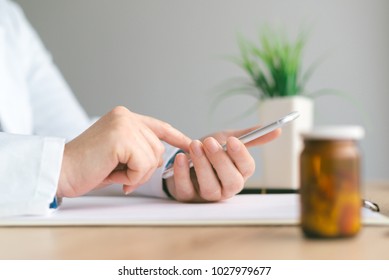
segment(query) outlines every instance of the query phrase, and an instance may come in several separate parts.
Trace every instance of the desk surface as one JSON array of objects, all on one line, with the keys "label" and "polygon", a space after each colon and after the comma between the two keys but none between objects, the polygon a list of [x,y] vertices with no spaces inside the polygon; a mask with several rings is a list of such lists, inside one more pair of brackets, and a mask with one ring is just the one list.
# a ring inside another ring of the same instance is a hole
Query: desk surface
[{"label": "desk surface", "polygon": [[[52,228],[48,227],[30,228],[0,228],[0,259],[385,259],[389,259],[389,227],[365,227],[358,236],[350,239],[324,240],[307,240],[302,235],[298,226],[274,226],[214,227],[207,227],[66,227]],[[365,198],[373,200],[380,205],[382,213],[389,215],[389,185],[370,185],[365,190]]]}]

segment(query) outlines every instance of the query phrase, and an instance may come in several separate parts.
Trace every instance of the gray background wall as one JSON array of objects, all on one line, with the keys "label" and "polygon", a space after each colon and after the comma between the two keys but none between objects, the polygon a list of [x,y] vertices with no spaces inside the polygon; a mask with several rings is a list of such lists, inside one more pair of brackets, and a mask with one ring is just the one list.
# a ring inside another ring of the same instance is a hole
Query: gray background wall
[{"label": "gray background wall", "polygon": [[[215,130],[253,125],[259,121],[255,114],[235,122],[224,122],[226,118],[239,114],[255,100],[241,96],[225,102],[216,109],[214,118],[209,116],[210,104],[214,90],[229,78],[244,75],[236,66],[224,60],[221,56],[238,54],[236,36],[238,32],[254,41],[261,26],[265,23],[284,26],[291,35],[296,34],[301,26],[311,26],[312,33],[306,49],[305,61],[308,65],[323,54],[329,54],[311,79],[308,89],[335,88],[346,92],[362,104],[367,118],[347,100],[331,96],[316,99],[316,124],[364,124],[368,135],[361,143],[364,155],[364,175],[366,180],[389,180],[388,166],[389,162],[388,136],[389,72],[389,1],[383,0],[360,1],[348,0],[309,1],[305,0],[286,1],[278,0],[163,0],[158,1],[144,0],[17,0],[39,33],[81,103],[90,115],[101,115],[120,103],[136,112],[153,116],[169,122],[192,137],[196,138]],[[259,173],[255,176],[260,176],[261,161],[257,159]]]}]

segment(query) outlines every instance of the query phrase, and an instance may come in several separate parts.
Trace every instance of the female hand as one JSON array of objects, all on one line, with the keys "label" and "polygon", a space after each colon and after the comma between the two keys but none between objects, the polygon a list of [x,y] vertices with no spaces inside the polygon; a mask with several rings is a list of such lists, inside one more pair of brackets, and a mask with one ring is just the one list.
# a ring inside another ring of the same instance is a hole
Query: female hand
[{"label": "female hand", "polygon": [[[264,144],[274,139],[280,135],[281,131],[280,129],[274,131],[250,142],[245,145],[240,141],[236,137],[244,134],[257,127],[243,130],[222,132],[217,133],[210,137],[206,137],[203,141],[195,140],[191,142],[189,150],[189,155],[193,163],[193,168],[189,168],[188,156],[183,153],[177,155],[174,162],[174,176],[165,180],[170,193],[176,200],[186,202],[205,202],[218,201],[227,199],[233,196],[242,190],[247,179],[254,173],[255,167],[255,162],[247,148],[258,145]],[[226,143],[227,150],[225,152],[220,143]]]}]

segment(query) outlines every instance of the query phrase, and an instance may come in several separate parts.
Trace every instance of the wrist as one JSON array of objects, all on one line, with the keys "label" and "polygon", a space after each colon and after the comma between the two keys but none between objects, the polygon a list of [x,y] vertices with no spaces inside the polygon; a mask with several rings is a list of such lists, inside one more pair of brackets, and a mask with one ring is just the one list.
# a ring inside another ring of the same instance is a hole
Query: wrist
[{"label": "wrist", "polygon": [[70,158],[68,154],[68,144],[66,144],[65,147],[63,155],[61,169],[58,181],[56,197],[62,199],[63,197],[67,197],[74,196],[73,194],[72,196],[73,189],[69,180],[69,175],[68,177],[70,167],[71,165],[69,162]]}]

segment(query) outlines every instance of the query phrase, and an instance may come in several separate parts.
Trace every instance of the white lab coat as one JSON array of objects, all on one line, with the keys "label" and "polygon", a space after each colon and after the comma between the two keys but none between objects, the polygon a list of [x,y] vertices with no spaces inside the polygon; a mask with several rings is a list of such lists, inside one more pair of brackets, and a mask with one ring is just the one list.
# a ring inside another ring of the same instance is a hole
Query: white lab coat
[{"label": "white lab coat", "polygon": [[[73,95],[35,32],[26,19],[22,11],[18,5],[8,0],[0,0],[0,132],[0,157],[0,217],[15,215],[43,215],[50,212],[49,205],[55,196],[61,165],[64,146],[65,142],[73,138],[89,126],[90,120]],[[145,186],[140,187],[138,192],[148,195],[166,197],[162,189],[162,172],[160,168]],[[168,146],[165,155],[166,161],[176,150]]]}]

